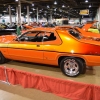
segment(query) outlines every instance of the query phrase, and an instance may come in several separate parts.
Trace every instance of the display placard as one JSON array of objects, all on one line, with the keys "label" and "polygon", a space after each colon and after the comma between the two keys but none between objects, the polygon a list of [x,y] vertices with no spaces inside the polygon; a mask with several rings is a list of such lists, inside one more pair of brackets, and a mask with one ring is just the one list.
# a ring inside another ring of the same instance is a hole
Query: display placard
[{"label": "display placard", "polygon": [[80,13],[78,14],[83,15],[89,15],[89,9],[83,9],[85,10],[80,10]]}]

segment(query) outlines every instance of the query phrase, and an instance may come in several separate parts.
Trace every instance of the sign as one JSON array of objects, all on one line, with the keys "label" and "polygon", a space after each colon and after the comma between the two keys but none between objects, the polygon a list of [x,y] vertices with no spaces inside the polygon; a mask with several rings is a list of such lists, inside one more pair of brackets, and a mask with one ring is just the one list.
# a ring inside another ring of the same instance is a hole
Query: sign
[{"label": "sign", "polygon": [[83,10],[80,10],[80,13],[78,14],[83,15],[89,15],[89,10],[87,9]]}]

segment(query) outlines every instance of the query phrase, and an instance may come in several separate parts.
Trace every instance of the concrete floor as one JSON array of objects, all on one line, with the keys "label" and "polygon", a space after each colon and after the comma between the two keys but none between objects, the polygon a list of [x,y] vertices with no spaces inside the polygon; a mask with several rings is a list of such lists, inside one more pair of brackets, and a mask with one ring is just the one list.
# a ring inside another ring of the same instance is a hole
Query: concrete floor
[{"label": "concrete floor", "polygon": [[[75,81],[80,82],[93,84],[100,85],[100,67],[93,67],[93,70],[87,69],[87,70],[86,74],[82,75],[79,76],[75,78],[71,78],[64,75],[62,73],[60,69],[61,68],[53,67],[55,66],[42,65],[30,63],[20,62],[15,61],[11,61],[3,65],[10,68],[14,68],[20,70],[22,70],[35,73],[40,74],[41,74],[53,77],[60,78],[62,79]],[[33,89],[25,89],[20,86],[14,86],[6,84],[7,83],[0,82],[0,100],[67,100],[64,98],[62,98],[50,93],[46,93],[39,90]]]}]

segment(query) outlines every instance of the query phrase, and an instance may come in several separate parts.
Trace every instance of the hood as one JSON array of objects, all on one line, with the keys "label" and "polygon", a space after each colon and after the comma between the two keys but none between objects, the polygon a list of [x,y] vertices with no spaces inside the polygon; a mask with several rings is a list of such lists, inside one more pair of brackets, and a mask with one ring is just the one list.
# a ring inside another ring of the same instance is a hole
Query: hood
[{"label": "hood", "polygon": [[82,28],[82,30],[87,31],[88,31],[89,28],[93,26],[93,24],[98,22],[99,21],[94,21],[92,22],[87,22]]},{"label": "hood", "polygon": [[0,43],[9,43],[10,42],[18,36],[14,35],[2,35],[4,36],[0,36]]}]

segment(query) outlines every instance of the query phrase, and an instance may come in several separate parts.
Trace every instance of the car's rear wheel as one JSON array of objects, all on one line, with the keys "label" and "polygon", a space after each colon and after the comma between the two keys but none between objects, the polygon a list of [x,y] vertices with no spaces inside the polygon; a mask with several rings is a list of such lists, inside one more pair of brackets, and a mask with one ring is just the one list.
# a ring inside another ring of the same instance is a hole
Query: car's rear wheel
[{"label": "car's rear wheel", "polygon": [[2,64],[6,62],[6,59],[0,51],[0,64]]},{"label": "car's rear wheel", "polygon": [[85,74],[86,72],[86,66],[85,62],[84,62],[79,59],[79,60],[82,65],[82,67],[81,74]]},{"label": "car's rear wheel", "polygon": [[78,58],[67,57],[63,59],[60,63],[60,67],[63,73],[68,76],[71,77],[75,77],[81,74],[82,69],[83,65],[82,64]]}]

